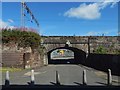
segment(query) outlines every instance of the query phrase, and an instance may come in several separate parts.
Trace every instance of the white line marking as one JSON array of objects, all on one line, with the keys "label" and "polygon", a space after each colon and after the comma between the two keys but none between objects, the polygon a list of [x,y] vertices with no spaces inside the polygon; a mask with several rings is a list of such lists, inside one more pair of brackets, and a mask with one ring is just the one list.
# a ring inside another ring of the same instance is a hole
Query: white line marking
[{"label": "white line marking", "polygon": [[[46,73],[46,71],[42,72],[34,72],[34,76],[35,75]],[[31,72],[28,72],[23,75],[25,76],[31,76]]]}]

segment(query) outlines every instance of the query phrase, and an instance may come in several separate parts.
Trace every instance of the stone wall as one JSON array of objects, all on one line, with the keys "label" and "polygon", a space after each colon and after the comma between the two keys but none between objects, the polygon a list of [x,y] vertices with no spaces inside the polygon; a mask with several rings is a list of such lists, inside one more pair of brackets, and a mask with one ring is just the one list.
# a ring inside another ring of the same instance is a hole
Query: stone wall
[{"label": "stone wall", "polygon": [[0,55],[1,55],[2,59],[2,61],[0,63],[3,65],[1,66],[10,67],[16,67],[27,68],[31,68],[40,67],[44,65],[43,60],[43,55],[40,54],[37,49],[32,50],[31,47],[27,47],[23,48],[24,47],[18,47],[17,44],[16,44],[13,42],[9,43],[11,44],[3,44],[2,46],[0,45],[2,47],[2,51]]},{"label": "stone wall", "polygon": [[35,53],[24,53],[23,57],[23,61],[24,61],[23,65],[26,65],[23,67],[27,68],[31,68],[32,66],[32,68],[39,67],[44,65],[43,60],[42,54],[41,56],[38,52],[33,52]]},{"label": "stone wall", "polygon": [[42,56],[37,52],[33,53],[28,53],[14,52],[2,52],[1,56],[2,54],[2,63],[1,61],[3,68],[4,66],[7,67],[14,67],[27,68],[31,68],[40,67],[44,65]]},{"label": "stone wall", "polygon": [[2,52],[1,56],[2,54],[2,66],[4,66],[7,67],[5,66],[10,67],[23,67],[23,53],[17,52]]}]

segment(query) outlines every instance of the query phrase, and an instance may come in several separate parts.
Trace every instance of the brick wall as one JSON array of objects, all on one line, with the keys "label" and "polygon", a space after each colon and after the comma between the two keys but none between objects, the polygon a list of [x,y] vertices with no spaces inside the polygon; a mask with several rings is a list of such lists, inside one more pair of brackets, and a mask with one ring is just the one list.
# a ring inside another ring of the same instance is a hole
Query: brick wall
[{"label": "brick wall", "polygon": [[1,56],[2,54],[2,62],[1,62],[3,67],[13,67],[28,68],[32,68],[39,67],[43,66],[43,58],[38,52],[34,53],[28,53],[14,52],[2,52]]},{"label": "brick wall", "polygon": [[23,53],[17,52],[2,52],[1,56],[2,54],[2,64],[3,66],[14,67],[23,67]]}]

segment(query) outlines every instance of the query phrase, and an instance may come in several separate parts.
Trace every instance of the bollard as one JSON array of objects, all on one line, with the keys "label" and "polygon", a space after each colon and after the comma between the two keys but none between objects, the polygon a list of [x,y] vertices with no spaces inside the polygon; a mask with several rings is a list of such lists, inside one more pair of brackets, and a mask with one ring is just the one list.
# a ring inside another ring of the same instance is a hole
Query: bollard
[{"label": "bollard", "polygon": [[108,69],[108,76],[107,83],[108,85],[112,85],[112,78],[111,71],[112,70]]},{"label": "bollard", "polygon": [[9,71],[6,71],[6,76],[5,81],[5,85],[7,88],[10,84],[9,78],[10,80],[9,75]]},{"label": "bollard", "polygon": [[34,70],[31,70],[31,81],[30,85],[33,86],[34,86],[35,80],[34,74]]},{"label": "bollard", "polygon": [[86,70],[84,70],[83,73],[83,85],[87,85],[87,81],[86,74]]},{"label": "bollard", "polygon": [[60,77],[58,71],[56,71],[56,84],[59,85],[60,85]]}]

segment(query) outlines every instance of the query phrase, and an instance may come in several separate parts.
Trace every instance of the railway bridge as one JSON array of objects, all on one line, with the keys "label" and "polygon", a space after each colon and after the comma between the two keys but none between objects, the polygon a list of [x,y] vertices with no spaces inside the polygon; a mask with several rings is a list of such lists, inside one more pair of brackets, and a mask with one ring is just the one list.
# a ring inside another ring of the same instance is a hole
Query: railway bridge
[{"label": "railway bridge", "polygon": [[61,64],[66,63],[75,63],[75,64],[84,62],[84,61],[89,54],[89,53],[93,53],[96,48],[101,45],[106,46],[104,47],[108,48],[113,45],[112,44],[116,43],[116,42],[118,38],[116,37],[112,37],[108,36],[104,37],[100,36],[42,36],[41,39],[41,44],[44,48],[44,64],[50,64],[54,63],[58,64],[57,63]]}]

